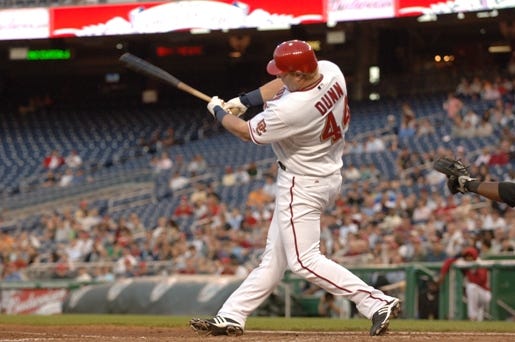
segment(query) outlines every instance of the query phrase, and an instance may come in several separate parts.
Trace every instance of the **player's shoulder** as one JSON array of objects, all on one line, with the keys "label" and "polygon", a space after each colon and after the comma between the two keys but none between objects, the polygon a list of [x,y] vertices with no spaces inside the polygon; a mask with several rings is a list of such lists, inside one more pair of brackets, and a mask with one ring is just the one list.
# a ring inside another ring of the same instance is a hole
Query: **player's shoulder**
[{"label": "player's shoulder", "polygon": [[318,61],[319,71],[323,76],[324,74],[324,79],[327,81],[336,79],[341,81],[345,83],[345,77],[341,69],[333,62],[325,60]]},{"label": "player's shoulder", "polygon": [[318,64],[320,70],[325,70],[337,72],[341,72],[341,70],[338,65],[331,61],[327,60],[320,60],[319,59]]}]

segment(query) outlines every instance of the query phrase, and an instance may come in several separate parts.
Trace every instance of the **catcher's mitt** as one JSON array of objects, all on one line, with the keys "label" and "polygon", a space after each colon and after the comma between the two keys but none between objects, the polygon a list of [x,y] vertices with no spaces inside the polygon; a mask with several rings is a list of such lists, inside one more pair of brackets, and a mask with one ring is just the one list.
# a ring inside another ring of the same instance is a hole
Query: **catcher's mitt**
[{"label": "catcher's mitt", "polygon": [[433,166],[435,170],[440,172],[446,175],[448,179],[447,185],[451,193],[455,194],[459,192],[464,193],[468,191],[464,184],[471,180],[473,180],[470,176],[468,170],[461,161],[446,157],[441,157],[434,162]]}]

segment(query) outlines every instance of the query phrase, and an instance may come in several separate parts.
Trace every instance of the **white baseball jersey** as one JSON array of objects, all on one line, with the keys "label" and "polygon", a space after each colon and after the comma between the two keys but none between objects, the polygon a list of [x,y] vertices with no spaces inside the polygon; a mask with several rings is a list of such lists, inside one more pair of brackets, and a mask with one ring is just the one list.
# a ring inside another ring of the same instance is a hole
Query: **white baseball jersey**
[{"label": "white baseball jersey", "polygon": [[344,143],[344,135],[348,128],[350,117],[347,100],[347,91],[344,77],[337,65],[328,61],[319,61],[319,70],[322,76],[321,80],[309,88],[291,92],[286,87],[272,100],[267,102],[267,106],[263,112],[257,115],[248,122],[252,141],[257,144],[271,144],[274,151],[279,161],[293,174],[322,176],[332,174],[341,169]]},{"label": "white baseball jersey", "polygon": [[278,170],[274,213],[269,227],[265,249],[260,265],[253,270],[240,286],[226,301],[217,314],[222,317],[230,318],[244,326],[247,318],[272,292],[279,283],[287,269],[331,293],[353,301],[360,313],[369,318],[382,307],[394,299],[369,285],[344,267],[327,258],[320,252],[320,238],[321,214],[332,205],[341,188],[342,177],[341,173],[344,136],[349,124],[350,114],[347,104],[347,94],[345,80],[337,65],[327,61],[318,61],[321,80],[309,88],[290,92],[284,87],[275,98],[268,102],[264,111],[253,118],[248,123],[252,141],[258,144],[271,144],[278,159],[284,167]]}]

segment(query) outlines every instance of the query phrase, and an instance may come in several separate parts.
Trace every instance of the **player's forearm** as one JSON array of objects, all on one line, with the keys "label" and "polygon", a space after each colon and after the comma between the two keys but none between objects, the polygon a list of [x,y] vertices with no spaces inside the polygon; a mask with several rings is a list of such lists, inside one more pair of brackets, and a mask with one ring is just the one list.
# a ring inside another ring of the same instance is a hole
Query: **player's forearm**
[{"label": "player's forearm", "polygon": [[247,122],[235,116],[231,115],[225,115],[221,122],[224,128],[236,136],[244,141],[250,141],[250,135],[248,126]]},{"label": "player's forearm", "polygon": [[481,182],[477,180],[473,180],[466,183],[466,187],[469,191],[474,192],[494,201],[501,201],[501,198],[499,194],[499,184],[496,182]]}]

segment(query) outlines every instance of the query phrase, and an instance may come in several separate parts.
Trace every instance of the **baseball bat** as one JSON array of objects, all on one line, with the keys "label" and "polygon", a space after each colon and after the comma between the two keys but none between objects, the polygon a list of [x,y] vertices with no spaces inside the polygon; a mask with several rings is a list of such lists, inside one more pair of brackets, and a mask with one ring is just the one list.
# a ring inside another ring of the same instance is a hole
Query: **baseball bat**
[{"label": "baseball bat", "polygon": [[181,81],[171,74],[159,67],[130,53],[125,53],[118,59],[128,68],[136,72],[156,79],[162,81],[196,97],[207,102],[211,102],[211,97],[188,85]]}]

